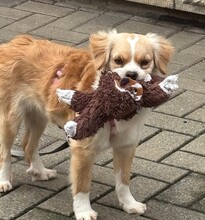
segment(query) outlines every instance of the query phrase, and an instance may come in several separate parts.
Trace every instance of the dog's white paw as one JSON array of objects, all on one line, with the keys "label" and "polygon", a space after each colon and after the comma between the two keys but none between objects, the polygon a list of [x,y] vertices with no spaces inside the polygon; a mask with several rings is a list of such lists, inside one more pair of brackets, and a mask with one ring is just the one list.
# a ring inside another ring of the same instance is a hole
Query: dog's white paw
[{"label": "dog's white paw", "polygon": [[0,192],[6,192],[11,190],[12,189],[12,185],[10,181],[0,181]]},{"label": "dog's white paw", "polygon": [[83,212],[81,212],[75,213],[76,219],[79,220],[95,220],[97,219],[97,215],[98,215],[96,211],[95,213],[95,211],[91,209]]},{"label": "dog's white paw", "polygon": [[[121,183],[117,184],[119,183],[117,183],[116,188],[117,195],[119,200],[119,202],[124,211],[130,214],[132,213],[136,213],[141,215],[142,213],[143,215],[146,210],[146,205],[142,203],[136,201],[132,195],[130,191],[129,186]],[[119,179],[117,182],[120,182]]]},{"label": "dog's white paw", "polygon": [[92,209],[90,204],[89,193],[85,193],[79,192],[73,198],[73,207],[76,219],[79,220],[96,220],[97,218],[97,213]]},{"label": "dog's white paw", "polygon": [[140,215],[145,213],[146,209],[146,205],[142,203],[136,201],[131,203],[125,204],[127,203],[121,204],[121,205],[124,211],[130,214],[135,214],[135,213]]},{"label": "dog's white paw", "polygon": [[77,127],[77,123],[73,121],[69,121],[65,124],[64,129],[65,131],[67,136],[70,137],[71,137],[75,136]]},{"label": "dog's white paw", "polygon": [[71,101],[75,92],[74,90],[64,90],[58,89],[57,88],[56,93],[58,96],[58,100],[64,102],[69,105],[71,105]]},{"label": "dog's white paw", "polygon": [[44,168],[43,169],[39,169],[32,167],[31,167],[26,171],[27,175],[28,175],[32,177],[32,181],[45,180],[47,180],[55,178],[57,174],[57,172],[58,171]]}]

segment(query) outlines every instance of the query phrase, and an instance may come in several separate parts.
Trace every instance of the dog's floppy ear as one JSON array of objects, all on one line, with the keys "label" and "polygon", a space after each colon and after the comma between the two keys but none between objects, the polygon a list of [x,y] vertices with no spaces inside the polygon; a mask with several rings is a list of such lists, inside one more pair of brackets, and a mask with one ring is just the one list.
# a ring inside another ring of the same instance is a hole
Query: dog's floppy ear
[{"label": "dog's floppy ear", "polygon": [[90,47],[93,57],[95,61],[96,69],[99,70],[106,66],[109,60],[109,56],[111,51],[112,45],[114,41],[113,41],[115,37],[117,34],[116,30],[113,30],[108,32],[102,31],[101,31],[91,35],[90,38]]},{"label": "dog's floppy ear", "polygon": [[174,51],[174,49],[170,42],[166,39],[162,37],[155,34],[150,33],[146,35],[150,40],[152,44],[154,56],[155,64],[158,70],[163,74],[167,74],[167,68],[168,62],[169,62]]}]

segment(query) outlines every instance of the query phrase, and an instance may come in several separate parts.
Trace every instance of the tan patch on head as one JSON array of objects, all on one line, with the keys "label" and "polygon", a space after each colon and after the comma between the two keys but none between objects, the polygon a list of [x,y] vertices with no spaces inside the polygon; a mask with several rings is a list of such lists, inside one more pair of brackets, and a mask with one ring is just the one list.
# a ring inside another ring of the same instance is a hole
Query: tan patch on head
[{"label": "tan patch on head", "polygon": [[135,62],[139,64],[141,66],[142,61],[146,61],[145,60],[149,62],[153,60],[153,51],[152,47],[149,42],[147,38],[145,36],[141,35],[139,35],[139,39],[135,46],[135,54],[134,58]]}]

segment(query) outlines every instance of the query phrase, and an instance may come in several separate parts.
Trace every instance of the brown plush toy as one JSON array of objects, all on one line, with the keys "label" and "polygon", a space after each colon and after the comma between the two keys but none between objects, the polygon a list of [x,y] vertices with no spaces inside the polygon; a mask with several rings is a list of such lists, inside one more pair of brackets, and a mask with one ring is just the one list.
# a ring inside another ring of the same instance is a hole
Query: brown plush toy
[{"label": "brown plush toy", "polygon": [[75,117],[73,121],[68,121],[64,127],[68,137],[70,137],[76,140],[80,140],[96,134],[99,129],[103,127],[106,122],[114,120],[129,120],[144,107],[155,107],[167,101],[170,97],[172,91],[178,87],[176,84],[177,76],[170,76],[165,79],[161,77],[148,75],[147,80],[140,80],[136,81],[126,77],[121,79],[119,75],[115,72],[107,71],[102,73],[97,90],[88,93],[84,92],[71,90],[64,90],[58,89],[57,93],[59,100],[69,104],[73,110],[79,114],[79,115]]}]

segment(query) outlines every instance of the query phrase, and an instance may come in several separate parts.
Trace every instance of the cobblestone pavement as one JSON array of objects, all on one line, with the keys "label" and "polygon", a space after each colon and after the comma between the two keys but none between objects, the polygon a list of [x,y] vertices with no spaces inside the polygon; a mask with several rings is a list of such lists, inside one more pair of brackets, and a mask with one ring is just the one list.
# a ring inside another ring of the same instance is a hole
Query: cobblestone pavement
[{"label": "cobblestone pavement", "polygon": [[[115,194],[114,187],[111,152],[109,151],[99,156],[94,166],[91,198],[94,208],[99,214],[99,219],[106,220],[118,220],[131,219],[146,220],[150,219],[157,220],[200,220],[205,219],[205,29],[196,27],[181,23],[168,22],[150,17],[144,17],[105,10],[99,10],[93,5],[80,5],[68,2],[61,3],[56,1],[55,5],[48,0],[35,1],[17,0],[12,1],[0,0],[0,42],[5,42],[19,34],[26,33],[41,38],[47,38],[58,43],[80,47],[87,47],[90,33],[104,29],[115,28],[120,32],[134,32],[144,34],[148,32],[154,32],[165,36],[173,42],[176,52],[169,67],[170,73],[179,73],[179,89],[174,94],[173,98],[165,104],[153,110],[144,130],[141,143],[137,148],[132,171],[131,189],[136,199],[147,204],[149,210],[142,216],[128,215],[121,210]],[[69,189],[68,170],[70,156],[67,150],[48,156],[42,156],[45,167],[58,169],[58,178],[47,182],[32,182],[25,172],[28,166],[23,160],[13,158],[14,186],[13,190],[7,193],[0,193],[0,219],[36,220],[57,219],[61,220],[68,219],[73,219],[72,202],[71,194]],[[41,151],[47,151],[55,148],[65,141],[64,133],[54,126],[49,125],[40,141]],[[13,147],[18,147],[23,131],[23,127]]]}]

